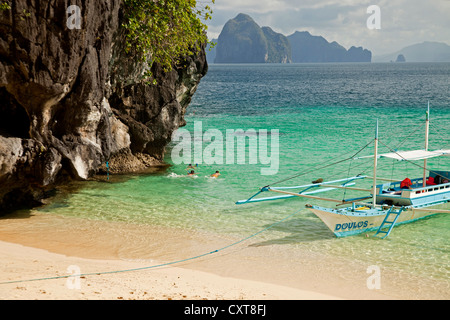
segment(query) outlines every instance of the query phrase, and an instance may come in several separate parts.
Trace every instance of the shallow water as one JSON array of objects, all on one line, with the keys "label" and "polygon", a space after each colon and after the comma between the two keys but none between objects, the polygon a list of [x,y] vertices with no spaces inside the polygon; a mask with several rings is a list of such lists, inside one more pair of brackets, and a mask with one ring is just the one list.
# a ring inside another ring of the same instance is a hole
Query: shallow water
[{"label": "shallow water", "polygon": [[[386,241],[362,235],[337,240],[322,222],[304,207],[312,200],[296,199],[237,206],[236,201],[250,197],[261,187],[302,172],[308,173],[283,183],[287,185],[308,184],[317,178],[334,179],[362,173],[372,175],[372,160],[350,161],[312,173],[311,168],[324,161],[335,162],[355,154],[373,140],[376,118],[380,124],[380,152],[387,152],[384,143],[393,148],[423,148],[424,134],[423,122],[428,100],[431,105],[430,149],[449,148],[450,108],[448,94],[450,87],[450,64],[369,64],[283,65],[212,65],[208,74],[202,81],[186,116],[187,126],[183,129],[191,133],[191,146],[195,141],[203,143],[203,151],[211,142],[205,135],[210,129],[218,129],[226,138],[226,130],[255,129],[257,139],[262,138],[259,130],[266,129],[278,138],[280,151],[272,157],[280,159],[276,175],[261,175],[261,169],[270,165],[261,163],[249,164],[248,141],[245,164],[230,163],[210,164],[200,163],[195,177],[187,176],[186,164],[173,164],[172,154],[178,143],[173,143],[168,147],[166,161],[173,165],[167,171],[150,174],[126,176],[111,176],[110,181],[89,181],[72,194],[60,194],[48,205],[38,209],[39,214],[59,215],[95,220],[117,221],[180,229],[191,233],[233,242],[270,228],[251,239],[248,245],[255,248],[274,247],[279,254],[289,254],[294,262],[296,254],[315,253],[366,265],[377,265],[399,272],[437,281],[448,286],[450,277],[450,220],[448,214],[442,214],[410,224],[396,227]],[[379,175],[388,178],[421,177],[422,169],[412,164],[384,160],[379,162]],[[429,167],[435,169],[450,168],[450,157],[429,160]],[[349,198],[354,194],[340,190],[327,193],[325,197]],[[218,169],[222,175],[215,180],[209,176]],[[372,181],[361,181],[357,186],[370,187]],[[371,154],[373,146],[369,146],[360,155]],[[270,227],[295,212],[299,212],[287,220]],[[228,150],[223,142],[224,154]],[[135,239],[137,248],[140,240]]]}]

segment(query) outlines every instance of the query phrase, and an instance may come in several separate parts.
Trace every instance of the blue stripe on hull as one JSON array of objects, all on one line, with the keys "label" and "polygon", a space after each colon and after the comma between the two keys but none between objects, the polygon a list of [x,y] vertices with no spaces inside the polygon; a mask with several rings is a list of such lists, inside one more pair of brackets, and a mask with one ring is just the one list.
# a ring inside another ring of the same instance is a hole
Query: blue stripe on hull
[{"label": "blue stripe on hull", "polygon": [[[379,225],[375,227],[368,228],[362,229],[353,230],[342,232],[333,232],[336,236],[337,237],[342,238],[359,234],[373,231],[377,231],[379,229]],[[434,215],[438,214],[440,213],[430,213],[429,215],[422,217],[396,223],[396,226],[406,224],[417,221],[422,220]]]}]

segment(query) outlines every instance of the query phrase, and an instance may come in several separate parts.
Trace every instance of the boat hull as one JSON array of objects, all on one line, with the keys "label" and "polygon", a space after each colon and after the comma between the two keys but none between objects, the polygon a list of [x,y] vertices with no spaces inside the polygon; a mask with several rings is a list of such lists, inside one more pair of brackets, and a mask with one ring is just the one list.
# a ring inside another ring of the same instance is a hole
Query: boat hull
[{"label": "boat hull", "polygon": [[[390,208],[385,208],[353,210],[351,208],[339,209],[341,210],[332,209],[316,206],[312,206],[310,209],[318,218],[322,220],[329,229],[338,237],[344,237],[372,231],[378,230],[382,224]],[[420,208],[420,211],[414,208],[405,208],[397,220],[396,225],[413,222],[433,215],[439,214],[438,209],[447,210],[449,206],[448,203],[444,203],[437,206],[429,207],[434,211],[423,211],[427,208]]]}]

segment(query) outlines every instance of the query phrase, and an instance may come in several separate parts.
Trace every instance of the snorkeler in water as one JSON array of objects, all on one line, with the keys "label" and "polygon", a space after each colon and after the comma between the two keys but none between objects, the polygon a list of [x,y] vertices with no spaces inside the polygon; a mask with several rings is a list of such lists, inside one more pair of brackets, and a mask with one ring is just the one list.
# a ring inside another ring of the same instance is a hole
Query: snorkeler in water
[{"label": "snorkeler in water", "polygon": [[220,176],[220,172],[218,171],[215,172],[215,173],[211,175],[211,177],[216,178]]}]

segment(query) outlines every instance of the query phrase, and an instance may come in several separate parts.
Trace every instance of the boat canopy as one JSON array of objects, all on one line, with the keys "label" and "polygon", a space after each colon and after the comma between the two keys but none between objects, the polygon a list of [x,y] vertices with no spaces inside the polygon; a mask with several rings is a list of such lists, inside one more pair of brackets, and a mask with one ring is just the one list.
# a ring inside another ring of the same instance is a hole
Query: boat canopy
[{"label": "boat canopy", "polygon": [[[387,153],[378,155],[378,158],[388,158],[395,159],[399,161],[407,161],[422,160],[442,156],[450,156],[450,149],[440,149],[438,150],[432,151],[420,150],[402,151]],[[373,158],[373,155],[369,156],[365,156],[356,158],[357,159],[369,158]]]}]

